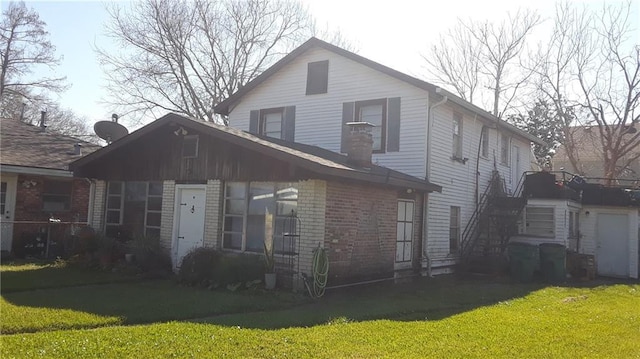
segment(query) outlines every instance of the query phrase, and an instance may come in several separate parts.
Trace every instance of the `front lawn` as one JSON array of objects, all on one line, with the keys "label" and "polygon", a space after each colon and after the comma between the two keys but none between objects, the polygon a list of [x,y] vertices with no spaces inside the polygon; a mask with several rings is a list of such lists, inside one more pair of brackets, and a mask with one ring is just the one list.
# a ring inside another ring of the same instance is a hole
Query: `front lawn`
[{"label": "front lawn", "polygon": [[[640,285],[613,284],[590,288],[573,288],[551,287],[538,289],[514,298],[501,300],[489,305],[483,305],[488,298],[478,292],[480,306],[472,307],[473,298],[443,298],[437,286],[434,294],[430,290],[431,281],[422,281],[415,291],[401,290],[395,294],[386,288],[369,293],[369,299],[360,306],[352,305],[350,310],[336,303],[335,312],[345,315],[315,326],[316,318],[289,328],[267,330],[234,325],[233,316],[226,316],[225,324],[199,323],[175,322],[124,327],[118,326],[88,330],[66,330],[2,336],[2,358],[9,358],[81,358],[238,357],[353,358],[388,357],[410,358],[419,357],[462,358],[472,357],[495,358],[542,358],[577,357],[600,358],[639,358],[638,341],[640,333]],[[292,310],[269,311],[263,314],[266,321],[298,314],[332,305],[331,294],[326,301]],[[414,305],[392,313],[386,313],[382,319],[367,318],[366,306],[389,308],[385,303],[393,296],[405,305]],[[429,317],[429,307],[438,303],[443,308],[449,306],[449,312]],[[501,286],[508,291],[518,287],[500,283],[492,289],[499,290]],[[457,283],[457,286],[477,288],[477,283]],[[354,303],[364,298],[356,292],[351,292]],[[461,294],[470,292],[457,289],[444,292]],[[245,321],[248,315],[239,315],[240,321]],[[459,311],[453,309],[459,302]]]},{"label": "front lawn", "polygon": [[639,358],[640,318],[640,284],[602,282],[592,288],[557,287],[473,278],[461,279],[454,277],[422,278],[414,283],[395,285],[389,283],[331,291],[317,301],[285,292],[268,292],[258,289],[234,292],[183,287],[170,280],[138,281],[112,273],[76,271],[70,268],[40,264],[2,267],[2,299],[0,303],[0,358],[64,358],[249,357],[341,358],[398,357],[472,357],[535,358],[546,357]]},{"label": "front lawn", "polygon": [[59,264],[48,262],[12,262],[4,263],[0,266],[0,276],[1,284],[0,289],[2,293],[48,288],[56,288],[80,285],[134,281],[138,278],[124,276],[119,274],[106,271],[82,269],[70,267],[63,264]]},{"label": "front lawn", "polygon": [[33,332],[47,330],[86,328],[120,324],[133,324],[185,319],[228,313],[263,310],[287,307],[299,301],[304,301],[303,297],[285,293],[267,293],[247,291],[240,294],[224,291],[212,291],[187,287],[180,287],[170,280],[159,280],[145,282],[92,285],[54,289],[44,289],[3,294],[0,304],[2,309],[2,321],[0,325],[0,332],[7,333]]}]

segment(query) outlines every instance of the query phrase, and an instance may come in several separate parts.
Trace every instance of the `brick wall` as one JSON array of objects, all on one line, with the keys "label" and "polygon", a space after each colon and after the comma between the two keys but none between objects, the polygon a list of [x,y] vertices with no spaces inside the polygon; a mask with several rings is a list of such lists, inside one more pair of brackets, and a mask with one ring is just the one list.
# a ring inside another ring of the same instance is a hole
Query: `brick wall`
[{"label": "brick wall", "polygon": [[[47,230],[52,241],[58,241],[67,236],[72,227],[68,224],[63,223],[57,224],[48,222],[51,217],[58,219],[62,222],[87,222],[90,191],[90,183],[84,179],[68,179],[72,182],[70,210],[53,212],[43,210],[43,196],[45,177],[41,176],[20,174],[17,179],[15,210],[13,231],[13,241],[12,250],[17,253],[25,254],[23,250],[24,243],[33,241],[36,237],[47,238]],[[68,180],[65,177],[59,180]]]},{"label": "brick wall", "polygon": [[[20,174],[18,178],[16,194],[15,221],[47,221],[50,217],[50,212],[43,211],[43,205],[42,194],[44,187],[45,177],[41,176],[27,175]],[[57,212],[53,213],[54,217],[60,219],[65,222],[86,222],[87,218],[90,190],[90,183],[84,179],[72,179],[71,208],[67,211]],[[62,177],[61,180],[67,180]]]},{"label": "brick wall", "polygon": [[220,180],[209,180],[208,179],[206,189],[205,219],[204,240],[204,246],[220,249],[221,245],[221,215],[222,207],[221,209],[222,202],[221,197],[223,192],[222,189],[222,185]]},{"label": "brick wall", "polygon": [[[307,180],[298,183],[298,216],[300,220],[300,246],[298,250],[299,254],[299,271],[308,275],[312,273],[311,269],[312,265],[313,251],[319,245],[324,247],[325,243],[325,224],[326,202],[326,196],[327,182],[320,180]],[[301,289],[304,285],[300,282],[300,278],[294,278],[294,286]]]},{"label": "brick wall", "polygon": [[174,217],[175,195],[175,181],[171,180],[167,180],[163,182],[162,206],[161,219],[160,242],[162,247],[168,251],[171,249],[172,243]]},{"label": "brick wall", "polygon": [[397,212],[397,191],[376,187],[332,182],[328,182],[326,189],[325,233],[325,247],[328,251],[330,265],[329,270],[329,285],[368,279],[393,277],[394,272]]}]

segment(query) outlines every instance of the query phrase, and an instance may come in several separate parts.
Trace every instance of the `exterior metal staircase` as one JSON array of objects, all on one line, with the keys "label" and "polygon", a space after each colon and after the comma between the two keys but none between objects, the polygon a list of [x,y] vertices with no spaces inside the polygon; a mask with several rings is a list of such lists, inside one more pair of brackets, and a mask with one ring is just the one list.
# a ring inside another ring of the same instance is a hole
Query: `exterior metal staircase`
[{"label": "exterior metal staircase", "polygon": [[494,272],[500,268],[495,268],[505,262],[505,254],[509,240],[518,231],[517,224],[526,203],[526,198],[521,196],[524,179],[524,174],[514,192],[510,194],[506,191],[506,186],[504,180],[500,175],[498,171],[494,171],[488,186],[480,198],[479,203],[466,226],[462,234],[460,250],[461,264],[466,271],[479,272]]}]

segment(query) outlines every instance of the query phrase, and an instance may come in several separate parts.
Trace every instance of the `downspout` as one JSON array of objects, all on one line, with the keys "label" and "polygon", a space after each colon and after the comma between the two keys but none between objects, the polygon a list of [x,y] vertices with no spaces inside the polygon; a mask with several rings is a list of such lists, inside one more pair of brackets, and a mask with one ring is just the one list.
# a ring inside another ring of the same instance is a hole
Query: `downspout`
[{"label": "downspout", "polygon": [[476,211],[478,209],[479,203],[479,194],[478,196],[479,188],[479,174],[480,176],[479,170],[480,154],[482,146],[483,135],[485,134],[488,129],[486,125],[483,124],[480,135],[480,139],[479,141],[476,159],[475,178],[475,191],[474,195],[476,207]]},{"label": "downspout", "polygon": [[[441,100],[430,106],[427,102],[428,115],[426,129],[427,148],[426,149],[426,175],[425,179],[429,182],[431,175],[431,158],[430,160],[431,152],[431,136],[432,132],[431,128],[433,125],[434,120],[433,111],[435,108],[444,104],[448,101],[448,97],[444,94]],[[422,252],[422,256],[427,262],[427,275],[432,278],[432,262],[429,256],[427,246],[428,248],[428,193],[425,192],[423,196],[423,217],[422,215],[423,228],[422,243],[423,241]],[[440,88],[436,88],[436,94],[441,92]]]},{"label": "downspout", "polygon": [[85,178],[86,181],[90,184],[89,201],[88,205],[87,216],[86,225],[90,227],[92,223],[92,220],[94,212],[95,195],[96,191],[95,186],[95,182],[93,179]]}]

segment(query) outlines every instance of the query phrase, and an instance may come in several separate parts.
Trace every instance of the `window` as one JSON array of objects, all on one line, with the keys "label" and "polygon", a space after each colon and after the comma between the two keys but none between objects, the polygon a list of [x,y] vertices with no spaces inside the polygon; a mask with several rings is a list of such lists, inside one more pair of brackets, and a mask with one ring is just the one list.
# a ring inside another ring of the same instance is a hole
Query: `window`
[{"label": "window", "polygon": [[7,182],[0,182],[0,215],[4,215],[5,213],[6,208],[7,190]]},{"label": "window", "polygon": [[481,156],[485,158],[488,158],[489,154],[489,129],[488,127],[484,127],[482,128],[481,137]]},{"label": "window", "polygon": [[42,196],[43,204],[43,211],[50,212],[69,211],[71,208],[72,181],[45,180]]},{"label": "window", "polygon": [[183,158],[196,158],[198,155],[198,149],[199,135],[187,135],[183,137],[183,143],[182,152]]},{"label": "window", "polygon": [[451,206],[450,211],[449,237],[449,253],[455,253],[458,251],[459,247],[461,231],[460,230],[460,207],[455,206]]},{"label": "window", "polygon": [[412,258],[413,219],[414,213],[414,202],[406,200],[398,200],[397,228],[396,257],[396,262],[410,262]]},{"label": "window", "polygon": [[526,207],[524,210],[524,228],[520,231],[524,234],[550,238],[555,238],[555,211],[553,207]]},{"label": "window", "polygon": [[394,97],[392,98],[387,98],[354,102],[346,102],[342,104],[342,128],[340,148],[340,152],[346,153],[349,146],[349,135],[350,131],[347,123],[364,121],[372,124],[375,126],[372,130],[373,142],[373,153],[400,152],[401,112],[401,97]]},{"label": "window", "polygon": [[268,137],[277,138],[282,138],[282,130],[283,108],[275,108],[277,109],[262,110],[261,113],[260,124],[260,128],[259,133]]},{"label": "window", "polygon": [[504,165],[509,165],[509,150],[510,140],[508,136],[504,134],[501,135],[500,148],[500,163]]},{"label": "window", "polygon": [[290,243],[283,243],[283,229],[286,216],[297,215],[297,207],[298,191],[294,184],[289,183],[247,182],[228,182],[225,187],[225,196],[223,230],[223,248],[242,251],[255,252],[262,252],[266,236],[273,235],[274,247],[277,253],[282,253],[285,249],[290,250]]},{"label": "window", "polygon": [[452,130],[453,134],[453,159],[462,159],[463,155],[462,154],[462,131],[463,119],[462,115],[458,113],[453,113],[453,126]]},{"label": "window", "polygon": [[306,90],[306,95],[319,94],[327,93],[328,85],[328,70],[329,60],[324,60],[326,61],[321,61],[308,63],[307,81]]},{"label": "window", "polygon": [[108,182],[105,221],[105,234],[111,237],[125,239],[130,239],[143,236],[159,238],[160,234],[162,203],[162,182]]},{"label": "window", "polygon": [[386,136],[386,109],[387,103],[386,99],[380,99],[378,100],[373,100],[357,102],[355,104],[356,122],[367,122],[376,126],[372,128],[373,146],[373,152],[385,152]]},{"label": "window", "polygon": [[289,106],[287,107],[283,107],[255,110],[250,111],[249,132],[255,134],[291,141],[295,141],[295,106]]},{"label": "window", "polygon": [[579,212],[569,211],[569,231],[568,236],[571,249],[578,250],[578,241],[580,236],[579,229],[580,224],[579,217]]}]

